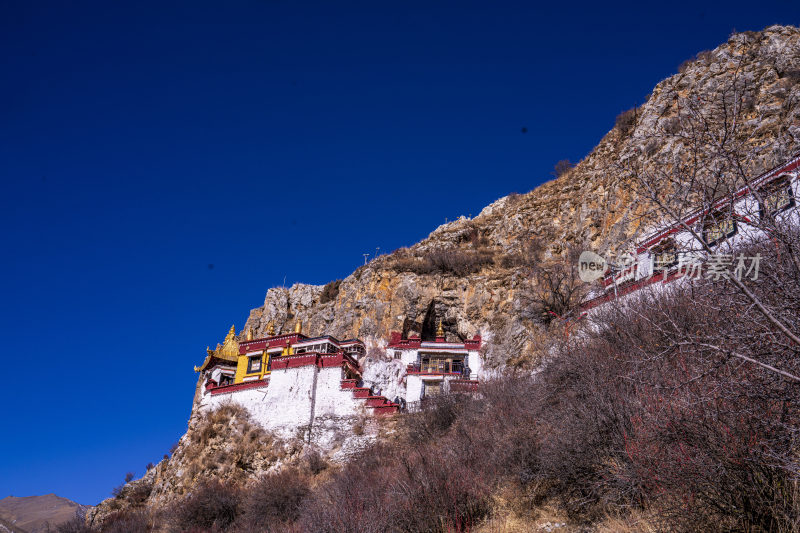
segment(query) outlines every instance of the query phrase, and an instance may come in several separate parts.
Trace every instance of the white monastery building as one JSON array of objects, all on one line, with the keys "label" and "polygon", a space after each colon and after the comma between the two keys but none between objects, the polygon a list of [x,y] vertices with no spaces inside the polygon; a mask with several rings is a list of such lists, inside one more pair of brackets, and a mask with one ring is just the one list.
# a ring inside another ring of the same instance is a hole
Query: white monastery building
[{"label": "white monastery building", "polygon": [[361,386],[362,380],[358,359],[365,355],[365,347],[362,341],[355,339],[341,341],[332,336],[308,337],[302,334],[299,321],[291,334],[275,335],[272,325],[266,338],[255,338],[248,331],[247,340],[239,341],[232,326],[223,343],[213,349],[207,349],[207,356],[201,366],[194,369],[201,374],[197,393],[198,411],[213,409],[227,403],[235,403],[245,407],[256,421],[265,428],[283,436],[298,435],[298,429],[310,440],[316,440],[329,429],[348,429],[355,417],[362,415],[392,415],[408,404],[414,406],[425,397],[443,392],[476,392],[478,384],[477,376],[481,369],[478,351],[481,344],[480,336],[462,343],[446,342],[440,323],[435,341],[424,342],[417,337],[402,339],[400,333],[393,333],[387,348],[387,355],[406,364],[406,386],[402,395],[392,401],[372,389]]}]

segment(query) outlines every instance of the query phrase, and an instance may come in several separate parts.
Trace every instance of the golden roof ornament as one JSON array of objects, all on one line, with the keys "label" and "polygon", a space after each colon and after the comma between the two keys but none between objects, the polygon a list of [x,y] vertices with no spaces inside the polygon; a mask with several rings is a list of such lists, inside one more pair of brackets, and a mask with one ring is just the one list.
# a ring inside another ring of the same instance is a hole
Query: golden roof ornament
[{"label": "golden roof ornament", "polygon": [[272,320],[268,323],[268,327],[267,332],[269,336],[274,336],[275,334],[275,328],[274,323]]},{"label": "golden roof ornament", "polygon": [[248,328],[246,336],[246,340],[249,340],[247,341],[253,340],[253,333],[252,328]]},{"label": "golden roof ornament", "polygon": [[302,322],[299,320],[298,320],[295,325],[294,333],[299,334],[301,333]]},{"label": "golden roof ornament", "polygon": [[217,344],[216,349],[207,348],[207,356],[201,367],[195,367],[197,372],[204,370],[211,361],[213,357],[231,362],[235,362],[238,360],[239,350],[239,343],[236,337],[234,324],[227,334],[222,344]]},{"label": "golden roof ornament", "polygon": [[444,337],[445,333],[444,333],[442,320],[440,319],[436,334],[438,338],[439,337]]}]

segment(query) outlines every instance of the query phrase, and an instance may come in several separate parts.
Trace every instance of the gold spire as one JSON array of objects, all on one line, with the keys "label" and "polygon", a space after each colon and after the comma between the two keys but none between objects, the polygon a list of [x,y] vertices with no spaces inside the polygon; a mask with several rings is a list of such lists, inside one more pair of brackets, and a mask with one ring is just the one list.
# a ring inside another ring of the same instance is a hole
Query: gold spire
[{"label": "gold spire", "polygon": [[295,325],[295,327],[294,332],[298,334],[301,333],[302,322],[299,320],[298,320]]},{"label": "gold spire", "polygon": [[226,336],[225,341],[233,340],[234,339],[236,335],[235,330],[235,325],[232,325],[227,335]]},{"label": "gold spire", "polygon": [[437,337],[444,337],[445,334],[443,328],[442,320],[440,319],[436,334]]},{"label": "gold spire", "polygon": [[269,336],[274,336],[275,334],[275,329],[274,322],[271,320],[268,324],[267,332]]},{"label": "gold spire", "polygon": [[253,333],[252,328],[248,328],[246,336],[246,340],[249,340],[247,341],[253,340]]}]

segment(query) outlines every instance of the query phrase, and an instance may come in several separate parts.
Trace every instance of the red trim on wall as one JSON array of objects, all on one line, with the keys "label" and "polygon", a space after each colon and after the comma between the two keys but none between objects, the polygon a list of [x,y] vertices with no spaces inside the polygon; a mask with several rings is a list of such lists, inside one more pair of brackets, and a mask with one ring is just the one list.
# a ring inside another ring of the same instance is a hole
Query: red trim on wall
[{"label": "red trim on wall", "polygon": [[[796,154],[789,162],[766,172],[751,181],[751,185],[743,187],[731,196],[725,197],[716,202],[709,210],[699,210],[691,214],[684,220],[685,224],[690,226],[694,223],[703,215],[708,212],[723,208],[730,202],[750,194],[752,189],[759,187],[768,182],[800,167],[800,154]],[[676,223],[669,227],[656,233],[648,238],[641,244],[637,248],[637,254],[643,253],[654,245],[668,236],[682,231],[686,231],[682,223]]]},{"label": "red trim on wall", "polygon": [[231,393],[244,390],[260,388],[268,386],[269,382],[269,379],[251,381],[235,384],[216,387],[210,390],[211,395],[215,395],[227,393]]},{"label": "red trim on wall", "polygon": [[[422,340],[418,337],[413,337],[406,339],[401,339],[401,333],[397,332],[391,332],[389,342],[386,349],[421,349]],[[476,350],[480,349],[482,339],[480,335],[476,335],[471,339],[466,340],[462,343],[452,342],[445,342],[443,337],[438,337],[434,343],[442,343],[456,345],[444,349],[459,349]]]}]

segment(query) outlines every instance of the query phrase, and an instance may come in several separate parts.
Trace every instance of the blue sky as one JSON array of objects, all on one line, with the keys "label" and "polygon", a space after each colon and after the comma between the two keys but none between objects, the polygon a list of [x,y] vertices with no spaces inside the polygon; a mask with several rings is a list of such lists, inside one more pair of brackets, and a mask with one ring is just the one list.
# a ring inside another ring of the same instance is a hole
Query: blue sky
[{"label": "blue sky", "polygon": [[693,54],[724,42],[732,30],[757,30],[774,23],[800,24],[800,9],[794,1],[733,2],[607,3],[402,2],[322,3],[256,0],[233,2],[3,2],[0,6],[0,140],[1,308],[4,430],[0,439],[0,497],[55,493],[88,505],[101,501],[129,470],[141,475],[147,462],[156,462],[185,431],[196,378],[192,368],[235,322],[238,330],[269,287],[297,282],[322,283],[345,276],[363,262],[362,252],[387,251],[418,241],[447,219],[474,214],[508,192],[525,192],[547,180],[556,160],[580,160],[613,125],[617,113],[643,102],[652,87]]}]

